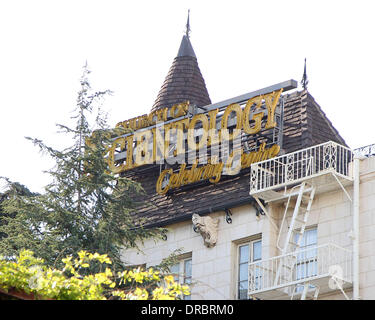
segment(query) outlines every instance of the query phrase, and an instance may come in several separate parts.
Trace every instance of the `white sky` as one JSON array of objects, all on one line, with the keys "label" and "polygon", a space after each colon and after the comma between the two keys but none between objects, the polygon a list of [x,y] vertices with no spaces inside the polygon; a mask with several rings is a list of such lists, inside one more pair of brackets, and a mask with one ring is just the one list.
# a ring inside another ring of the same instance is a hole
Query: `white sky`
[{"label": "white sky", "polygon": [[213,103],[290,79],[302,80],[304,57],[306,57],[310,92],[350,147],[354,148],[374,143],[375,103],[374,97],[375,51],[374,41],[375,21],[374,14],[375,4],[374,0],[340,1],[304,1],[228,0],[170,1],[154,0],[122,1],[106,0],[100,1],[2,0],[0,4],[0,91],[1,97],[0,136],[0,175],[25,184],[33,191],[41,191],[50,178],[41,171],[49,169],[54,164],[24,137],[29,136],[41,139],[57,149],[67,138],[57,133],[56,123],[68,123],[79,88],[79,80],[86,58],[91,70],[91,85],[96,90],[112,89],[115,95],[105,100],[105,110],[109,112],[111,124],[149,112],[179,47],[185,28],[188,8],[190,9],[191,41]]}]

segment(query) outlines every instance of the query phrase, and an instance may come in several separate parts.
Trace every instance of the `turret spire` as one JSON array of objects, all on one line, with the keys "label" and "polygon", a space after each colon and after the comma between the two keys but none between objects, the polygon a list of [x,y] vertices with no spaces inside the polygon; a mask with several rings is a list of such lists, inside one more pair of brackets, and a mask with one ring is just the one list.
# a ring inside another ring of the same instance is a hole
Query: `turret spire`
[{"label": "turret spire", "polygon": [[202,106],[210,104],[211,102],[204,80],[199,68],[196,56],[189,38],[190,30],[190,11],[189,9],[187,20],[185,33],[183,35],[181,43],[177,54],[154,103],[152,111],[156,110],[160,108],[171,107],[175,104],[188,101],[191,105]]},{"label": "turret spire", "polygon": [[196,56],[190,41],[190,38],[189,38],[191,30],[190,25],[190,8],[188,11],[188,15],[187,19],[185,35],[184,33],[180,46],[177,56],[189,56],[197,58],[196,57]]},{"label": "turret spire", "polygon": [[306,67],[306,57],[305,59],[304,66],[304,70],[303,77],[301,81],[302,86],[304,90],[307,90],[307,86],[309,82],[307,78]]},{"label": "turret spire", "polygon": [[188,13],[186,28],[186,35],[189,39],[190,32],[191,32],[189,19],[190,17],[190,10],[189,8]]}]

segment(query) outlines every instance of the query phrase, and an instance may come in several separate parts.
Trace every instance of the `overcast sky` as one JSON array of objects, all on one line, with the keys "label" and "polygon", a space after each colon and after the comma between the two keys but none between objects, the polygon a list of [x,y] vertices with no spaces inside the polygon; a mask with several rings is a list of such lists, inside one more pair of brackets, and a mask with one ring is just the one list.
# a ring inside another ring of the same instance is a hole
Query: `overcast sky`
[{"label": "overcast sky", "polygon": [[375,4],[374,0],[340,1],[329,0],[319,1],[251,1],[208,1],[124,1],[89,1],[77,0],[73,1],[1,0],[0,5],[0,78],[1,106],[0,129],[1,144],[0,175],[22,183],[34,191],[41,191],[50,178],[41,171],[50,169],[53,163],[28,141],[24,137],[29,136],[41,139],[56,148],[67,142],[66,137],[56,133],[56,123],[67,123],[74,108],[82,67],[87,59],[91,72],[91,85],[95,90],[111,89],[115,93],[105,101],[104,108],[109,113],[111,124],[149,112],[179,47],[185,28],[188,8],[190,9],[191,41],[213,103],[291,79],[301,81],[306,56],[310,92],[350,147],[354,148],[374,143],[375,101],[374,89],[375,57],[374,35],[375,27]]}]

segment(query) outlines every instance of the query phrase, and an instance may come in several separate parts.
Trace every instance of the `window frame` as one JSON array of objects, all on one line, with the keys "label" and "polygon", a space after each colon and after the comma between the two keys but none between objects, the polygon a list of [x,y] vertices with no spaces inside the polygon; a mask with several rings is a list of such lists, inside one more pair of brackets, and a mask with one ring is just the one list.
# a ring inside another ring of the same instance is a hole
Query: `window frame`
[{"label": "window frame", "polygon": [[[306,257],[301,257],[297,256],[297,260],[296,260],[293,272],[293,279],[297,281],[305,279],[311,277],[315,276],[317,274],[318,252],[316,251],[313,257],[308,256]],[[308,249],[317,248],[318,244],[318,229],[316,225],[306,228],[303,235],[304,239],[304,245],[299,246],[299,250],[304,250]],[[312,231],[316,232],[315,233],[315,239],[314,243],[306,245],[306,239],[307,233]],[[299,284],[295,290],[297,293],[302,291],[304,286]],[[308,287],[311,289],[315,288],[315,286],[311,285]]]},{"label": "window frame", "polygon": [[[240,280],[240,265],[247,264],[258,261],[262,260],[262,250],[263,252],[262,243],[262,238],[263,237],[259,236],[258,237],[254,237],[237,243],[237,247],[236,250],[237,254],[236,261],[236,299],[239,300],[246,300],[249,298],[248,297],[240,299],[240,283],[246,280]],[[249,246],[248,250],[248,255],[249,259],[245,262],[241,262],[241,253],[240,248],[247,245],[248,246]],[[256,243],[260,243],[260,257],[256,259],[254,259],[254,244]],[[247,271],[247,283],[249,280],[249,276]]]},{"label": "window frame", "polygon": [[[178,262],[170,267],[171,274],[173,275],[175,281],[183,285],[189,285],[191,292],[192,276],[192,256],[193,255],[189,254],[188,255],[184,255],[180,258]],[[190,265],[191,273],[191,274],[187,276],[186,273],[186,262],[187,262],[190,261],[191,267]],[[191,294],[187,296],[182,294],[181,299],[184,300],[191,300]],[[172,272],[172,268],[176,266],[178,265],[178,274]],[[190,280],[190,282],[186,282],[186,278]]]}]

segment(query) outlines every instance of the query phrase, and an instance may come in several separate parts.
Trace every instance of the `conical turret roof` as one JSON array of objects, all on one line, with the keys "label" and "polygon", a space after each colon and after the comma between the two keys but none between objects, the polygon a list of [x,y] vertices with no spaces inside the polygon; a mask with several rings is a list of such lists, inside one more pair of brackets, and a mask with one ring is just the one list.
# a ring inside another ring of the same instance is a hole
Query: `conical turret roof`
[{"label": "conical turret roof", "polygon": [[202,106],[211,104],[211,102],[205,83],[204,79],[200,71],[195,53],[191,44],[189,37],[190,24],[187,24],[187,33],[183,36],[177,56],[175,58],[155,101],[151,111],[154,111],[161,108],[171,107],[175,104],[187,101],[189,101],[191,105]]}]

